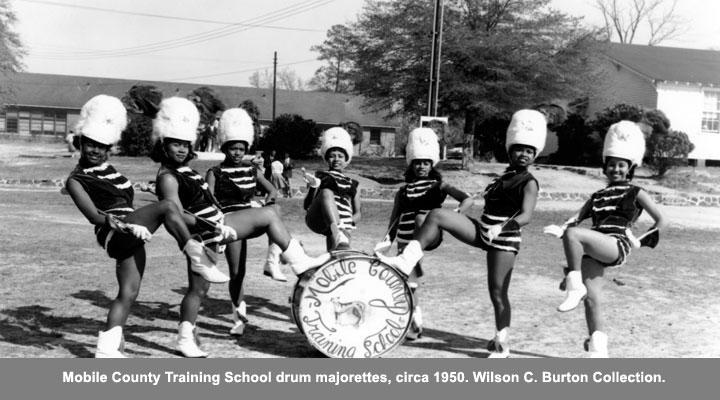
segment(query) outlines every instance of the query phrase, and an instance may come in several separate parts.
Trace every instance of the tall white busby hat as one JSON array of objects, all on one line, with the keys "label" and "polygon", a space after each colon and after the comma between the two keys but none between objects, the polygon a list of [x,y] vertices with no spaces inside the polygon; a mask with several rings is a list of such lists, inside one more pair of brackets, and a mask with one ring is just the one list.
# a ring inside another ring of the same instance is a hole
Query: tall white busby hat
[{"label": "tall white busby hat", "polygon": [[645,152],[645,140],[644,135],[639,126],[635,122],[624,120],[610,126],[604,141],[603,152],[603,162],[608,157],[614,157],[626,159],[635,165],[640,166]]},{"label": "tall white busby hat", "polygon": [[325,131],[322,136],[321,153],[322,157],[325,158],[328,151],[333,148],[339,148],[345,151],[347,155],[347,162],[349,163],[353,156],[353,151],[354,149],[351,137],[347,131],[340,127],[334,127]]},{"label": "tall white busby hat", "polygon": [[194,103],[185,98],[179,97],[171,97],[162,100],[159,106],[159,110],[153,121],[153,136],[155,140],[160,140],[168,138],[192,142],[191,144],[195,142],[197,137],[197,130],[200,118],[198,110]]},{"label": "tall white busby hat", "polygon": [[254,128],[252,119],[244,109],[240,108],[231,108],[223,112],[219,122],[218,131],[218,139],[220,147],[227,142],[236,141],[242,141],[246,143],[246,151],[250,149],[254,141]]},{"label": "tall white busby hat", "polygon": [[518,144],[531,146],[536,149],[536,156],[540,154],[544,148],[547,134],[547,123],[544,115],[539,111],[527,109],[523,109],[514,113],[506,133],[506,150],[509,150],[512,145]]},{"label": "tall white busby hat", "polygon": [[440,150],[437,135],[433,129],[429,128],[415,128],[410,132],[406,149],[406,160],[408,165],[412,163],[413,160],[422,159],[431,160],[434,166],[439,160],[439,154]]},{"label": "tall white busby hat", "polygon": [[121,134],[127,124],[127,112],[123,104],[118,98],[106,95],[97,95],[83,105],[78,122],[76,126],[76,132],[79,136],[83,136],[106,145],[114,145],[120,140]]}]

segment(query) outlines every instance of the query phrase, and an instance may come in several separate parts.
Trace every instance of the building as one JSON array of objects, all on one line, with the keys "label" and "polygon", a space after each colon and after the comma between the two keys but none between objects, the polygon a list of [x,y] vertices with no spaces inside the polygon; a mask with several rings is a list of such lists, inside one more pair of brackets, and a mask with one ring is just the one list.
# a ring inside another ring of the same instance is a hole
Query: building
[{"label": "building", "polygon": [[705,160],[720,160],[720,51],[610,43],[605,51],[608,62],[604,67],[603,81],[599,90],[591,96],[588,113],[592,115],[606,107],[621,103],[634,104],[663,111],[671,121],[671,128],[686,133],[695,146],[694,150],[689,154],[689,158],[697,160],[699,165],[703,165]]},{"label": "building", "polygon": [[[3,90],[9,92],[4,98],[0,115],[0,136],[15,138],[26,138],[62,140],[76,125],[82,105],[95,95],[106,94],[122,98],[133,85],[152,85],[158,87],[165,96],[185,96],[198,87],[205,86],[212,88],[227,107],[236,106],[246,100],[251,100],[259,107],[261,125],[270,125],[272,113],[272,90],[255,88],[182,83],[160,82],[30,73],[19,73],[0,79]],[[395,120],[387,120],[383,114],[363,109],[363,97],[336,93],[278,90],[276,98],[276,114],[297,114],[306,119],[313,119],[321,129],[325,129],[342,123],[355,122],[363,128],[362,141],[356,145],[356,154],[386,156],[393,156],[396,152],[395,133],[400,124]]]}]

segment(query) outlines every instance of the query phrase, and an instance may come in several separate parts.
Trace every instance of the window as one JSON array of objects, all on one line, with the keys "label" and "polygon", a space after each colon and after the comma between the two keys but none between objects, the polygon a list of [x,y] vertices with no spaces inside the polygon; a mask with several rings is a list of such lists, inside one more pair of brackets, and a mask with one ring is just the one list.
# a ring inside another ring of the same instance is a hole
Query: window
[{"label": "window", "polygon": [[712,133],[720,133],[720,91],[706,91],[704,94],[704,100],[702,122],[702,131]]},{"label": "window", "polygon": [[381,143],[381,130],[379,129],[371,129],[370,132],[370,139],[369,143],[372,145],[380,145]]},{"label": "window", "polygon": [[42,127],[43,113],[41,112],[33,112],[31,113],[30,114],[30,130],[32,134],[40,134],[42,131]]},{"label": "window", "polygon": [[15,111],[7,111],[5,115],[6,117],[6,132],[11,133],[17,133],[18,131],[18,113]]}]

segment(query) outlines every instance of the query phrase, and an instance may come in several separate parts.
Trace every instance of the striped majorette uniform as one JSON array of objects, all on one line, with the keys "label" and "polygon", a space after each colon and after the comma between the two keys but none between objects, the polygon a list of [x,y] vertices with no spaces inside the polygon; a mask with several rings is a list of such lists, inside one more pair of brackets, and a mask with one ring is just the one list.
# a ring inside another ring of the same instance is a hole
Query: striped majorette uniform
[{"label": "striped majorette uniform", "polygon": [[[199,173],[187,166],[183,166],[176,168],[171,168],[163,165],[158,172],[157,181],[162,175],[169,174],[174,176],[178,183],[178,195],[184,209],[196,216],[213,223],[222,223],[224,217],[220,206],[215,198],[209,190],[208,185]],[[221,233],[214,230],[209,230],[201,225],[197,225],[191,229],[191,233],[199,233],[203,244],[217,252],[221,252],[220,243],[223,238]],[[163,198],[158,194],[159,200]]]},{"label": "striped majorette uniform", "polygon": [[596,192],[591,195],[591,204],[590,215],[592,219],[592,229],[616,238],[619,254],[618,259],[610,263],[600,263],[607,267],[618,267],[624,264],[631,251],[632,246],[627,236],[627,231],[638,219],[643,210],[637,199],[638,194],[642,189],[627,182],[627,181],[610,183],[607,187]]},{"label": "striped majorette uniform", "polygon": [[[403,247],[412,240],[415,229],[415,220],[418,215],[425,215],[433,209],[441,207],[447,196],[441,189],[442,181],[434,179],[421,179],[410,183],[400,189],[399,198],[400,215],[397,227],[396,241],[401,249]],[[437,247],[441,242],[440,238],[433,247]]]},{"label": "striped majorette uniform", "polygon": [[[121,220],[126,216],[134,211],[133,204],[134,190],[130,181],[124,176],[115,170],[114,166],[104,163],[96,167],[84,168],[79,165],[71,172],[68,178],[76,180],[84,189],[97,209],[117,217]],[[98,244],[108,251],[108,244],[115,233],[108,224],[103,225],[96,225],[94,229]],[[118,254],[108,254],[113,258],[123,257]]]},{"label": "striped majorette uniform", "polygon": [[355,229],[355,224],[352,218],[353,214],[353,209],[352,200],[356,195],[358,188],[358,181],[350,178],[339,172],[330,170],[331,171],[316,171],[315,176],[321,180],[317,193],[324,189],[330,189],[334,194],[334,198],[338,211],[340,220],[338,226],[340,229],[347,230]]},{"label": "striped majorette uniform", "polygon": [[518,253],[520,248],[521,238],[521,229],[502,232],[491,241],[487,235],[489,226],[503,223],[517,215],[521,211],[524,195],[524,189],[527,183],[531,181],[537,182],[536,178],[526,169],[518,169],[508,168],[503,174],[488,185],[484,192],[485,205],[480,222],[474,221],[479,229],[484,250],[493,249]]},{"label": "striped majorette uniform", "polygon": [[255,194],[257,183],[257,167],[254,165],[244,165],[237,167],[224,165],[223,163],[210,169],[215,178],[214,194],[221,207],[222,213],[227,213],[250,208],[252,203],[251,202]]}]

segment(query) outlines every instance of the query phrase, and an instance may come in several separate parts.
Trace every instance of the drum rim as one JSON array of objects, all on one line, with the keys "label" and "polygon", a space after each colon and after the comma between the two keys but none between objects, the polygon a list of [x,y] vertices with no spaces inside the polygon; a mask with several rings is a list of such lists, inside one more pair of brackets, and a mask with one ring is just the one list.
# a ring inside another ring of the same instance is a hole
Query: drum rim
[{"label": "drum rim", "polygon": [[[403,343],[404,343],[409,332],[415,309],[416,301],[415,296],[402,272],[396,268],[384,262],[377,257],[357,250],[343,250],[331,252],[332,258],[321,265],[311,269],[302,274],[296,282],[293,288],[290,300],[291,306],[291,316],[301,334],[312,348],[329,358],[333,357],[317,347],[306,335],[297,314],[295,300],[297,291],[305,289],[300,287],[301,283],[309,281],[316,271],[326,266],[334,263],[340,260],[365,259],[377,260],[382,265],[396,272],[402,280],[405,292],[409,294],[409,312],[408,323],[406,324],[400,339],[391,347],[379,355],[372,358],[378,358],[393,351]],[[337,255],[345,254],[348,256],[342,258]]]}]

